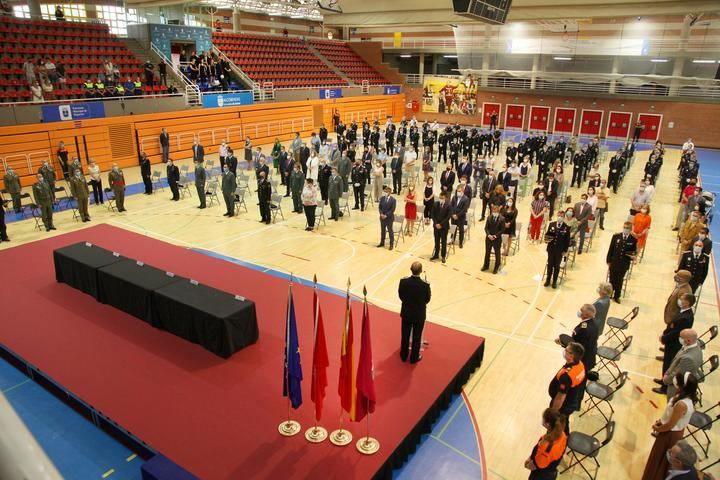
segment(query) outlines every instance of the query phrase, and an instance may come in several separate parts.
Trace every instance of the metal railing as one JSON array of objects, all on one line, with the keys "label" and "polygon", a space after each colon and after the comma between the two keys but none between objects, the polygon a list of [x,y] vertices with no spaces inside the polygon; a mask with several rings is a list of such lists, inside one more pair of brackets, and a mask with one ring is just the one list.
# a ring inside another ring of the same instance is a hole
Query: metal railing
[{"label": "metal railing", "polygon": [[146,93],[148,94],[135,95],[131,95],[112,97],[90,98],[66,99],[46,100],[37,102],[33,101],[6,102],[0,103],[0,108],[6,107],[27,106],[35,105],[36,106],[56,104],[86,103],[104,101],[102,102],[122,101],[147,98],[151,97],[155,98],[160,97],[178,97],[184,95],[180,93],[165,94],[161,93]]},{"label": "metal railing", "polygon": [[[558,73],[551,73],[555,78],[544,77],[541,73],[536,74],[533,79],[531,72],[522,72],[527,75],[515,76],[490,73],[485,77],[487,88],[510,89],[519,89],[543,91],[574,92],[625,95],[635,95],[669,97],[677,96],[707,99],[720,99],[720,81],[709,79],[684,79],[677,77],[662,79],[662,83],[656,83],[649,79],[644,79],[644,83],[639,85],[632,85],[623,83],[621,78],[615,79],[602,79],[591,83],[584,74],[568,74],[566,78],[557,78]],[[406,74],[407,83],[411,85],[422,85],[425,76],[451,79],[457,81],[464,79],[465,75],[432,75]],[[647,76],[639,75],[635,76],[623,75],[627,77],[642,79]],[[480,82],[482,73],[474,76],[476,82]]]},{"label": "metal railing", "polygon": [[155,54],[165,62],[165,63],[171,70],[183,83],[185,87],[185,99],[187,105],[195,106],[200,104],[201,100],[199,87],[191,82],[190,80],[182,71],[179,64],[174,64],[171,59],[168,59],[160,49],[155,44],[151,42],[150,47],[151,52]]},{"label": "metal railing", "polygon": [[221,59],[226,61],[230,66],[231,70],[237,75],[239,79],[247,85],[251,90],[255,90],[257,88],[257,84],[236,64],[227,57],[217,46],[213,45],[212,48],[212,52],[218,55]]},{"label": "metal railing", "polygon": [[37,173],[37,170],[42,163],[46,161],[52,161],[52,157],[48,151],[38,151],[25,154],[14,154],[3,157],[0,158],[0,166],[2,166],[2,174],[4,175],[7,171],[8,167],[12,167],[18,174],[22,174],[22,170],[25,169],[28,175],[33,175]]}]

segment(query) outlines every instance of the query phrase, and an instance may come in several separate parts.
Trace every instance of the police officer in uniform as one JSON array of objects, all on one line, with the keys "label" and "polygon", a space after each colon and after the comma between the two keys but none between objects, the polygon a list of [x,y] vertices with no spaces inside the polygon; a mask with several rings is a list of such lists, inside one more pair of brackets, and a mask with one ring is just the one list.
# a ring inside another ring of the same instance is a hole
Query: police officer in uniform
[{"label": "police officer in uniform", "polygon": [[118,212],[125,212],[126,210],[124,207],[125,185],[126,185],[123,172],[116,163],[112,163],[112,169],[108,175],[108,182],[112,190],[115,197],[115,201]]},{"label": "police officer in uniform", "polygon": [[53,198],[51,192],[49,183],[47,182],[42,174],[38,173],[37,177],[38,181],[32,187],[33,196],[35,203],[40,209],[42,221],[46,229],[46,231],[55,230],[53,222],[53,208],[52,210]]},{"label": "police officer in uniform", "polygon": [[205,188],[206,178],[206,172],[201,159],[197,158],[194,160],[195,166],[195,184],[200,204],[198,208],[202,209],[206,208],[206,192]]},{"label": "police officer in uniform", "polygon": [[78,169],[72,175],[69,181],[70,190],[72,195],[76,201],[79,215],[83,223],[91,220],[88,212],[89,192],[86,179]]},{"label": "police officer in uniform", "polygon": [[229,167],[226,163],[223,167],[223,172],[221,189],[224,199],[226,205],[227,211],[223,216],[231,217],[235,215],[234,207],[235,199],[235,192],[237,185],[235,175],[230,171]]},{"label": "police officer in uniform", "polygon": [[545,234],[546,249],[548,255],[547,264],[546,279],[544,285],[545,287],[549,286],[552,278],[552,288],[557,288],[557,281],[563,259],[567,254],[570,241],[570,231],[569,227],[564,221],[564,211],[559,209],[558,213],[557,222],[551,222]]},{"label": "police officer in uniform", "polygon": [[[402,305],[400,314],[401,318],[401,338],[400,355],[401,361],[406,362],[409,352],[410,363],[416,363],[421,360],[420,349],[422,341],[422,334],[426,317],[426,306],[431,298],[430,284],[419,277],[422,272],[422,264],[416,261],[411,266],[411,276],[401,279],[399,283],[398,292]],[[412,335],[412,347],[408,346]]]},{"label": "police officer in uniform", "polygon": [[364,193],[366,178],[366,171],[359,158],[355,163],[355,165],[352,169],[351,174],[351,179],[353,187],[353,191],[355,202],[353,210],[361,209],[359,210],[364,211],[364,206],[365,202]]},{"label": "police officer in uniform", "polygon": [[567,422],[565,428],[566,434],[569,434],[569,418],[572,413],[579,409],[581,393],[585,379],[586,374],[584,365],[581,360],[584,358],[584,347],[580,344],[576,342],[570,342],[565,348],[563,354],[565,363],[558,371],[551,381],[548,390],[549,395],[551,399],[549,407],[554,410],[558,411],[567,417]]},{"label": "police officer in uniform", "polygon": [[692,249],[682,253],[676,272],[680,270],[687,270],[692,274],[692,278],[688,282],[693,292],[697,292],[698,288],[703,284],[707,276],[710,262],[710,258],[708,254],[703,252],[703,242],[699,239],[694,242]]},{"label": "police officer in uniform", "polygon": [[178,167],[174,165],[173,160],[168,158],[166,167],[168,184],[173,195],[172,198],[173,201],[179,201],[179,192],[178,183],[180,179],[180,173]]},{"label": "police officer in uniform", "polygon": [[616,303],[620,303],[620,299],[622,292],[624,277],[629,267],[637,252],[637,239],[630,234],[632,227],[631,222],[625,222],[621,233],[614,234],[611,240],[606,259],[609,270],[609,280],[614,290],[614,299]]}]

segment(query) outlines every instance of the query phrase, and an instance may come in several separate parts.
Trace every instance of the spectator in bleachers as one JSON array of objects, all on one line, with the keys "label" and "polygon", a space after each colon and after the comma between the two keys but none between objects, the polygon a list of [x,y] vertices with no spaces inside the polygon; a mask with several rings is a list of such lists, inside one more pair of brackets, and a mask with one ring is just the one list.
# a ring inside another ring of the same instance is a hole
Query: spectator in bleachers
[{"label": "spectator in bleachers", "polygon": [[47,77],[43,77],[41,85],[42,88],[43,98],[46,101],[54,99],[54,89],[53,85]]},{"label": "spectator in bleachers", "polygon": [[143,66],[143,70],[145,77],[145,81],[146,85],[152,87],[154,84],[154,67],[148,58]]},{"label": "spectator in bleachers", "polygon": [[105,80],[109,84],[114,83],[114,67],[111,61],[107,59],[104,59],[102,68]]},{"label": "spectator in bleachers", "polygon": [[83,90],[83,96],[86,98],[93,98],[95,95],[95,84],[89,79],[87,79],[83,85],[84,89]]},{"label": "spectator in bleachers", "polygon": [[59,61],[55,64],[56,73],[57,77],[58,87],[62,88],[66,83],[66,74],[64,65]]},{"label": "spectator in bleachers", "polygon": [[125,89],[122,83],[123,82],[118,82],[117,86],[115,87],[116,89],[116,95],[120,97],[125,96]]},{"label": "spectator in bleachers", "polygon": [[37,80],[34,80],[30,87],[31,93],[31,102],[44,102],[43,94],[43,90]]},{"label": "spectator in bleachers", "polygon": [[134,95],[141,95],[143,94],[142,89],[142,83],[139,76],[135,78],[134,85]]},{"label": "spectator in bleachers", "polygon": [[94,93],[94,98],[102,98],[105,94],[105,82],[99,78],[98,79],[94,85],[95,92]]},{"label": "spectator in bleachers", "polygon": [[129,96],[130,96],[135,94],[135,85],[133,81],[132,81],[130,77],[127,77],[125,82],[124,85],[125,94]]},{"label": "spectator in bleachers", "polygon": [[163,61],[165,60],[161,59],[159,64],[158,65],[158,70],[160,82],[163,85],[167,86],[167,81],[166,74],[167,64]]},{"label": "spectator in bleachers", "polygon": [[49,57],[45,61],[44,67],[45,69],[45,73],[50,82],[54,85],[56,85],[58,81],[58,76],[56,66]]},{"label": "spectator in bleachers", "polygon": [[28,85],[32,85],[36,79],[35,69],[35,65],[32,59],[26,59],[23,65],[23,69]]},{"label": "spectator in bleachers", "polygon": [[56,5],[55,13],[55,17],[57,21],[63,21],[65,20],[64,16],[64,12],[61,6],[60,5]]}]

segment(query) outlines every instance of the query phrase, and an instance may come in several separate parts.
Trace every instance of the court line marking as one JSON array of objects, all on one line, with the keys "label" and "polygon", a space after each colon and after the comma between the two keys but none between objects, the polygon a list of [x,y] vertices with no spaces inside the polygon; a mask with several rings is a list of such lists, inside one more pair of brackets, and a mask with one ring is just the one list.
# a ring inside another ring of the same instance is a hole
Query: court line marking
[{"label": "court line marking", "polygon": [[19,383],[5,389],[1,391],[4,394],[8,393],[22,386],[27,383],[32,381],[33,380],[29,378]]},{"label": "court line marking", "polygon": [[102,478],[106,478],[114,473],[116,471],[113,469],[111,469],[102,474]]},{"label": "court line marking", "polygon": [[433,435],[429,435],[429,437],[443,445],[449,449],[480,467],[482,467],[482,464],[468,455],[440,438]]}]

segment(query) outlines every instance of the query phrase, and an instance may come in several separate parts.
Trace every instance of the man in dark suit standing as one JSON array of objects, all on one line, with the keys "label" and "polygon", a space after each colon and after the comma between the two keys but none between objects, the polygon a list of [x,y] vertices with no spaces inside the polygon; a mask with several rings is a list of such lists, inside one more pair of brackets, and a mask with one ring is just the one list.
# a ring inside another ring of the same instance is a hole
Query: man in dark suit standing
[{"label": "man in dark suit standing", "polygon": [[174,165],[173,160],[168,158],[166,170],[167,172],[167,178],[169,186],[173,195],[172,198],[173,201],[179,201],[179,194],[178,183],[180,179],[180,175],[178,167]]},{"label": "man in dark suit standing", "polygon": [[464,192],[465,189],[463,184],[459,184],[457,190],[456,195],[452,198],[451,203],[452,219],[451,223],[457,226],[457,231],[459,235],[459,248],[463,248],[464,234],[466,222],[466,215],[469,207],[470,199]]},{"label": "man in dark suit standing", "polygon": [[611,240],[606,259],[609,270],[609,279],[614,291],[614,299],[616,303],[620,303],[620,299],[622,292],[622,288],[625,274],[630,267],[630,263],[633,259],[637,251],[637,239],[630,234],[632,226],[631,222],[625,222],[621,233],[614,234]]},{"label": "man in dark suit standing", "polygon": [[492,249],[495,253],[495,263],[493,273],[497,274],[501,264],[501,245],[502,243],[501,236],[504,230],[504,217],[498,213],[500,208],[498,205],[491,205],[491,215],[485,223],[485,231],[486,235],[485,244],[485,254],[484,263],[481,271],[485,271],[489,269],[489,264]]},{"label": "man in dark suit standing", "polygon": [[153,191],[152,182],[152,170],[151,163],[149,158],[145,152],[141,152],[140,159],[140,164],[141,174],[144,186],[145,191],[144,192],[145,195],[151,195]]},{"label": "man in dark suit standing", "polygon": [[162,128],[161,135],[160,133],[159,139],[161,147],[162,155],[162,161],[166,163],[169,159],[169,135],[167,132],[166,128]]},{"label": "man in dark suit standing", "polygon": [[490,200],[490,198],[495,188],[498,184],[498,181],[495,176],[494,170],[492,168],[488,168],[486,177],[482,181],[481,185],[480,194],[482,202],[482,212],[480,221],[486,220],[485,219],[486,210]]},{"label": "man in dark suit standing", "polygon": [[441,190],[447,192],[452,195],[453,188],[455,181],[455,173],[452,169],[452,165],[447,163],[446,169],[441,175],[440,181],[441,185]]},{"label": "man in dark suit standing", "polygon": [[393,251],[394,245],[394,234],[393,230],[394,214],[396,206],[396,199],[390,195],[391,191],[390,186],[384,186],[384,194],[379,200],[378,205],[381,229],[381,237],[380,242],[376,247],[384,247],[386,232],[389,234],[389,250]]},{"label": "man in dark suit standing", "polygon": [[[662,360],[662,375],[667,372],[674,358],[684,345],[680,343],[680,332],[686,329],[692,328],[694,321],[694,314],[692,308],[695,303],[696,299],[693,294],[685,293],[679,297],[680,310],[666,327],[659,339],[664,346],[663,356],[658,358]],[[663,383],[662,378],[658,378],[653,381],[661,386],[653,389],[655,393],[663,394],[667,392],[667,386]]]},{"label": "man in dark suit standing", "polygon": [[235,155],[234,156],[234,151],[231,147],[227,147],[227,155],[224,161],[228,166],[230,173],[231,171],[236,178],[237,176],[237,169],[238,161]]},{"label": "man in dark suit standing", "polygon": [[562,259],[567,253],[569,247],[570,235],[569,227],[564,221],[564,211],[560,210],[558,213],[557,221],[550,224],[545,235],[545,240],[547,243],[547,264],[546,279],[544,285],[545,287],[549,286],[552,279],[552,288],[557,288],[557,281],[560,270]]},{"label": "man in dark suit standing", "polygon": [[227,212],[222,216],[233,217],[235,214],[234,204],[235,200],[235,192],[237,185],[235,176],[229,169],[227,163],[223,168],[223,172],[221,189],[226,206]]},{"label": "man in dark suit standing", "polygon": [[471,162],[469,161],[467,156],[464,156],[463,159],[458,168],[457,174],[457,178],[462,178],[460,177],[466,176],[467,178],[471,178],[473,171],[473,167]]},{"label": "man in dark suit standing", "polygon": [[[393,186],[392,190],[393,194],[399,194],[402,190],[402,175],[403,157],[393,156],[391,162],[391,169]],[[401,147],[400,151],[404,152],[404,149]]]},{"label": "man in dark suit standing", "polygon": [[[404,363],[408,357],[408,351],[410,348],[410,363],[416,363],[421,360],[420,349],[422,341],[422,334],[426,317],[426,306],[431,298],[431,290],[429,284],[419,277],[422,272],[422,264],[416,261],[411,266],[411,276],[401,279],[398,288],[398,294],[402,304],[400,313],[402,325],[401,330],[400,358]],[[412,334],[412,348],[408,345]]]},{"label": "man in dark suit standing", "polygon": [[198,140],[196,139],[195,138],[194,143],[192,148],[193,154],[193,161],[205,162],[204,161],[204,146],[200,145]]},{"label": "man in dark suit standing", "polygon": [[195,166],[195,184],[200,204],[198,208],[202,209],[206,208],[206,192],[205,188],[206,180],[207,176],[206,171],[201,160],[196,159],[194,160]]},{"label": "man in dark suit standing", "polygon": [[545,191],[546,195],[546,199],[549,205],[549,217],[552,218],[554,213],[555,205],[557,199],[559,187],[559,183],[555,178],[554,173],[550,173],[550,174],[546,180],[544,180],[543,187]]},{"label": "man in dark suit standing", "polygon": [[261,217],[260,223],[271,224],[270,200],[271,201],[272,188],[270,184],[266,179],[264,170],[258,178],[258,194],[259,206]]},{"label": "man in dark suit standing", "polygon": [[593,209],[587,201],[587,194],[581,194],[581,201],[575,204],[573,210],[573,214],[578,223],[578,237],[577,253],[578,255],[582,254],[583,247],[588,227],[588,221]]},{"label": "man in dark suit standing", "polygon": [[437,260],[441,254],[442,263],[446,263],[447,243],[447,239],[452,211],[450,203],[447,200],[447,193],[443,191],[439,195],[439,200],[435,204],[432,211],[432,221],[434,236],[434,247],[433,254],[430,260]]}]

